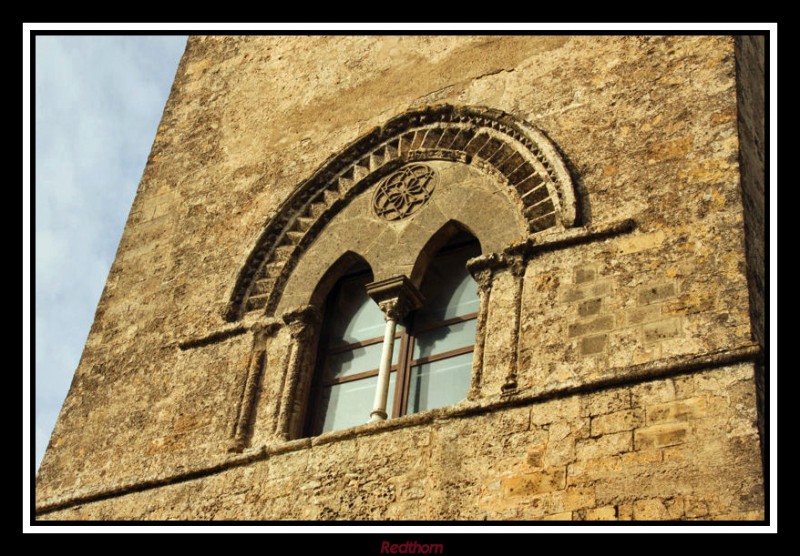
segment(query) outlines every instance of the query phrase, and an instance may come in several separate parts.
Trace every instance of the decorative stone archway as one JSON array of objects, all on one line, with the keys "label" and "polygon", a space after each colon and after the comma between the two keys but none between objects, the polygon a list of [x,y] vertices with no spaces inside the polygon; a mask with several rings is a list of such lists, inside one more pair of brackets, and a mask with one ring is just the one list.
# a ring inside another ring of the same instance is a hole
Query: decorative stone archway
[{"label": "decorative stone archway", "polygon": [[225,316],[230,321],[241,319],[245,314],[258,312],[275,313],[287,282],[302,255],[311,245],[329,221],[362,192],[408,163],[416,161],[451,161],[469,165],[489,174],[506,187],[506,194],[513,198],[526,223],[529,234],[552,228],[571,228],[576,222],[576,202],[571,178],[556,148],[548,138],[529,124],[504,112],[495,109],[443,105],[409,112],[396,117],[356,141],[321,167],[314,175],[299,185],[280,207],[276,215],[266,226],[238,277]]}]

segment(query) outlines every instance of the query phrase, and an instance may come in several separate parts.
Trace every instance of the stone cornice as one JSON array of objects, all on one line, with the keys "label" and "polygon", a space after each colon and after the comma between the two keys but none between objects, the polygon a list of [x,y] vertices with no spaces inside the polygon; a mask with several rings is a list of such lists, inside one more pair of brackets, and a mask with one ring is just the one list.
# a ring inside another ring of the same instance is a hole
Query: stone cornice
[{"label": "stone cornice", "polygon": [[200,478],[277,455],[309,448],[359,436],[367,436],[392,430],[492,412],[513,407],[542,403],[549,400],[590,393],[618,387],[623,387],[751,361],[760,361],[764,353],[757,344],[748,344],[728,350],[672,357],[631,366],[609,369],[601,375],[581,383],[560,385],[537,390],[521,390],[510,396],[501,396],[475,401],[465,400],[456,405],[422,412],[398,418],[323,434],[316,437],[293,440],[259,447],[241,454],[224,454],[211,464],[192,468],[168,469],[152,478],[123,481],[115,485],[78,490],[44,500],[36,506],[36,515],[41,515],[82,504]]}]

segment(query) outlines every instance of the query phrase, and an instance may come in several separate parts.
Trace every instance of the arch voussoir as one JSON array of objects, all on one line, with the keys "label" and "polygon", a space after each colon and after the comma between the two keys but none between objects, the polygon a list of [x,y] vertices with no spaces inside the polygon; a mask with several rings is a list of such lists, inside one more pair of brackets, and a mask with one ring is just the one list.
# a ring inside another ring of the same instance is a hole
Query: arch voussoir
[{"label": "arch voussoir", "polygon": [[226,318],[232,321],[252,312],[274,312],[286,283],[299,258],[331,219],[356,196],[404,165],[413,161],[443,160],[473,165],[493,175],[508,187],[510,192],[517,200],[531,234],[555,227],[570,228],[576,222],[576,203],[571,177],[554,144],[538,129],[518,118],[496,109],[443,105],[403,113],[368,133],[331,158],[307,180],[300,184],[279,208],[276,215],[267,224],[239,275],[227,308]]}]

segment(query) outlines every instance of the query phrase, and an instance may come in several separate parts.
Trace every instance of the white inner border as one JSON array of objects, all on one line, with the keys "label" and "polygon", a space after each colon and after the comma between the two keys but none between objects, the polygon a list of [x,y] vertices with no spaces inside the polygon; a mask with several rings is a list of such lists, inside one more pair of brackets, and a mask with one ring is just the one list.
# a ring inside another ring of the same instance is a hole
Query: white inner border
[{"label": "white inner border", "polygon": [[[617,533],[621,532],[716,533],[777,533],[778,520],[777,503],[777,294],[777,23],[615,23],[593,24],[550,23],[542,24],[516,23],[468,24],[428,23],[294,23],[271,24],[257,23],[186,24],[170,23],[70,23],[24,23],[23,28],[23,365],[23,516],[23,533],[104,532],[179,532],[360,533],[409,534],[409,540],[413,540],[413,534],[430,533]],[[429,526],[379,525],[295,526],[285,525],[243,526],[42,526],[30,527],[31,463],[30,459],[31,429],[30,415],[32,398],[31,389],[30,285],[31,281],[31,174],[30,170],[31,90],[31,31],[69,31],[107,31],[122,34],[131,31],[172,31],[177,32],[200,31],[352,31],[360,33],[383,31],[447,32],[452,31],[502,32],[521,31],[555,32],[618,31],[632,34],[638,31],[713,32],[769,31],[769,112],[766,116],[769,128],[768,188],[769,192],[769,301],[769,418],[770,426],[769,511],[771,526],[718,526],[712,525],[690,526],[603,526],[581,525],[564,526],[526,525],[481,526],[467,525],[433,525]],[[431,541],[443,543],[447,553],[447,536]]]}]

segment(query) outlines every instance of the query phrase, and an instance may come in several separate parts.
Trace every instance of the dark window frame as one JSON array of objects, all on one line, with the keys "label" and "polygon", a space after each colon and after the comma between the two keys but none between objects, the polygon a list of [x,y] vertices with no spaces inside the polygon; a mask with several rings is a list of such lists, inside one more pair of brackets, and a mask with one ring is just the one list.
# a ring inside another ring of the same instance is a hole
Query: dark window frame
[{"label": "dark window frame", "polygon": [[[342,384],[370,378],[378,375],[379,367],[338,378],[330,379],[331,356],[382,343],[384,339],[382,335],[351,343],[329,346],[330,328],[334,320],[333,315],[335,303],[329,302],[339,296],[345,282],[359,280],[372,275],[371,270],[358,270],[342,277],[330,293],[325,307],[323,323],[320,333],[313,381],[308,403],[304,412],[304,436],[309,437],[321,434],[321,423],[327,410],[322,403],[324,390],[338,384]],[[391,366],[390,373],[395,373],[394,392],[389,391],[389,395],[393,400],[392,414],[388,418],[397,418],[409,414],[407,408],[410,389],[412,369],[417,366],[447,359],[474,352],[475,343],[444,352],[413,359],[413,352],[417,336],[442,328],[456,324],[477,320],[478,312],[467,314],[427,323],[419,327],[414,327],[415,313],[408,314],[401,322],[404,328],[395,333],[394,340],[400,340],[397,362]],[[457,250],[472,242],[467,242],[443,248],[437,255]]]}]

